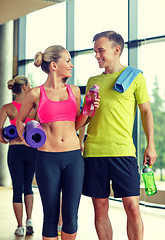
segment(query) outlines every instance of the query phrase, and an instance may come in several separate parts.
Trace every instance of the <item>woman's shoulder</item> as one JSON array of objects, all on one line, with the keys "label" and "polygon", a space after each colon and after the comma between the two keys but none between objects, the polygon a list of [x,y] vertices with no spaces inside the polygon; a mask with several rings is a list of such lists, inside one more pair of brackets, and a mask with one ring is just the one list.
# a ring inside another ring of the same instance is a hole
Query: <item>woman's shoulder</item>
[{"label": "woman's shoulder", "polygon": [[31,89],[30,90],[28,93],[28,97],[38,97],[40,94],[40,87],[35,87]]},{"label": "woman's shoulder", "polygon": [[6,111],[11,109],[15,107],[14,106],[12,103],[13,102],[5,104],[2,106],[3,111],[4,110],[6,110]]},{"label": "woman's shoulder", "polygon": [[4,104],[0,110],[0,115],[6,114],[8,116],[16,111],[16,110],[15,106],[11,103],[6,103],[8,104]]},{"label": "woman's shoulder", "polygon": [[74,85],[70,85],[71,88],[73,92],[75,92],[79,93],[80,92],[80,88],[78,86]]},{"label": "woman's shoulder", "polygon": [[79,99],[81,94],[80,89],[78,86],[74,85],[70,85],[71,89],[73,94],[76,99]]},{"label": "woman's shoulder", "polygon": [[40,86],[36,87],[31,88],[29,92],[31,92],[31,94],[36,94],[40,92]]}]

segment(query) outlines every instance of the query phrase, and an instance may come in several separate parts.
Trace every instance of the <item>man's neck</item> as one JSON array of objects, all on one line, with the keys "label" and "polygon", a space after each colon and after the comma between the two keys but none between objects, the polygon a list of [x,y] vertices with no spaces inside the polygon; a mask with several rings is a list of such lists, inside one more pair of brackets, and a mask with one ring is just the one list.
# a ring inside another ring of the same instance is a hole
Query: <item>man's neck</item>
[{"label": "man's neck", "polygon": [[124,69],[122,68],[126,67],[120,64],[119,65],[111,67],[105,68],[105,71],[102,73],[106,74],[110,74],[121,71],[122,70]]}]

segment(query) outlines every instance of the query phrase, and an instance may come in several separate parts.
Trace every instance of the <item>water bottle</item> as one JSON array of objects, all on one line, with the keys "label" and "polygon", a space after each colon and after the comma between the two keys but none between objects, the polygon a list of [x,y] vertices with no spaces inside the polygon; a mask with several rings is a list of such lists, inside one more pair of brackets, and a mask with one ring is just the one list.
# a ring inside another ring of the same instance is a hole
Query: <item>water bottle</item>
[{"label": "water bottle", "polygon": [[145,186],[145,190],[146,194],[150,196],[153,195],[157,193],[157,189],[154,178],[154,174],[152,170],[152,167],[147,164],[146,164],[143,169],[142,172],[142,174]]},{"label": "water bottle", "polygon": [[89,91],[85,97],[86,101],[86,103],[83,109],[82,113],[85,115],[92,116],[90,117],[94,116],[95,112],[94,101],[98,96],[98,91],[99,93],[100,86],[96,85],[95,85],[91,87]]}]

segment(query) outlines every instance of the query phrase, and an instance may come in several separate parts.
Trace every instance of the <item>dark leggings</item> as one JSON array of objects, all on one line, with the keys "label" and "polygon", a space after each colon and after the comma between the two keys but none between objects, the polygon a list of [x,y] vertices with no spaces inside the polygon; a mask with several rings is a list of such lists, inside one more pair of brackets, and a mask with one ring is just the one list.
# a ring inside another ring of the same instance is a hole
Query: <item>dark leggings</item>
[{"label": "dark leggings", "polygon": [[32,183],[34,175],[36,162],[37,150],[26,146],[24,145],[11,145],[10,147],[9,145],[8,156],[8,165],[12,181],[13,189],[13,203],[22,203],[22,195],[24,192],[24,196],[31,194],[33,194],[32,187]]},{"label": "dark leggings", "polygon": [[43,232],[44,237],[58,237],[57,228],[59,219],[60,203],[60,194],[62,190],[62,218],[63,222],[62,231],[69,234],[73,234],[77,231],[77,227],[78,209],[82,190],[84,175],[84,161],[81,154],[81,150],[74,150],[76,151],[58,152],[48,152],[38,151],[38,154],[36,166],[36,178],[40,193],[43,206],[44,215]]}]

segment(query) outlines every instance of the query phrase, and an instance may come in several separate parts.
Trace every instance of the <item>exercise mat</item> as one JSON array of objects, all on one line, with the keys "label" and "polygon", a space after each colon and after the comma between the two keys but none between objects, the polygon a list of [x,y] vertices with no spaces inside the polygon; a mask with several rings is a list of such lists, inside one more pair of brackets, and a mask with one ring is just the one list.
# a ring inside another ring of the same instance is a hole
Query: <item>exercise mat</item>
[{"label": "exercise mat", "polygon": [[10,125],[4,128],[3,129],[2,135],[5,141],[8,142],[15,139],[16,137],[17,139],[18,133],[15,125]]},{"label": "exercise mat", "polygon": [[46,140],[46,135],[42,127],[38,121],[33,120],[31,121],[30,121],[26,124],[24,134],[23,132],[23,136],[27,144],[33,148],[39,148],[44,145],[44,144]]}]

